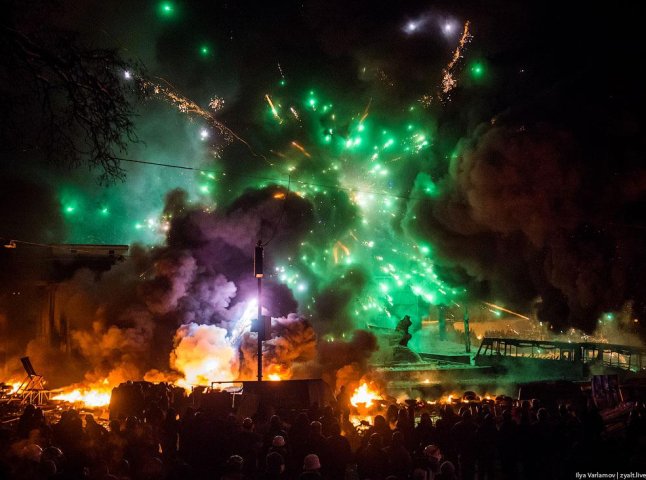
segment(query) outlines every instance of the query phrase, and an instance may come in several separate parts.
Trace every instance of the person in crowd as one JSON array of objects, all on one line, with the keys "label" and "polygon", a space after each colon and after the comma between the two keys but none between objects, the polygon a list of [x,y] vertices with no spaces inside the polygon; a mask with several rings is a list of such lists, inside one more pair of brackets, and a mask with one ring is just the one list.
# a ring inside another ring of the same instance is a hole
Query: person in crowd
[{"label": "person in crowd", "polygon": [[322,433],[322,426],[321,422],[317,421],[312,421],[310,425],[308,436],[306,440],[305,448],[306,454],[316,454],[320,458],[324,453],[325,446],[326,440]]},{"label": "person in crowd", "polygon": [[412,458],[405,446],[404,436],[401,431],[398,430],[393,432],[390,446],[384,448],[384,453],[386,454],[388,461],[388,473],[400,480],[405,480],[407,479],[412,467]]},{"label": "person in crowd", "polygon": [[387,457],[383,450],[383,442],[381,433],[372,433],[365,449],[358,454],[357,462],[358,466],[358,471],[360,479],[368,478],[372,480],[381,480],[385,478],[389,465]]},{"label": "person in crowd", "polygon": [[[441,464],[439,473],[435,476],[433,480],[458,480],[458,477],[456,473],[455,467],[452,462],[446,461]],[[463,478],[465,477],[460,477]]]},{"label": "person in crowd", "polygon": [[285,460],[279,453],[275,452],[271,452],[266,456],[265,463],[265,470],[263,474],[260,478],[263,480],[283,480],[286,478],[284,474],[285,472]]},{"label": "person in crowd", "polygon": [[436,445],[431,444],[426,446],[423,451],[423,456],[420,461],[416,464],[416,468],[424,470],[428,475],[429,480],[434,478],[434,477],[439,471],[443,456],[439,447]]},{"label": "person in crowd", "polygon": [[248,476],[254,476],[258,471],[259,466],[258,463],[260,454],[262,447],[262,437],[255,430],[255,425],[252,419],[248,417],[243,420],[241,429],[237,432],[233,438],[233,452],[242,457],[244,461],[243,466],[244,473]]},{"label": "person in crowd", "polygon": [[[440,418],[434,426],[428,411],[418,411],[411,401],[404,407],[393,404],[388,417],[396,420],[393,432],[384,416],[377,415],[368,430],[346,428],[343,435],[335,413],[326,405],[318,405],[307,411],[280,411],[282,416],[259,415],[256,421],[206,409],[183,408],[180,418],[163,390],[133,383],[126,386],[126,393],[138,402],[144,398],[136,413],[112,418],[107,429],[101,420],[74,410],[46,412],[28,405],[14,423],[0,426],[0,478],[23,480],[78,479],[91,480],[183,480],[208,478],[227,480],[342,480],[349,478],[363,480],[473,480],[526,480],[555,478],[573,478],[573,472],[589,469],[603,471],[613,465],[624,465],[633,472],[646,469],[643,452],[646,441],[646,426],[643,403],[637,399],[627,417],[626,428],[607,437],[602,417],[593,404],[582,402],[552,407],[544,402],[509,402],[492,405],[463,404],[458,417],[449,404],[439,408]],[[131,405],[121,405],[123,412],[135,411]],[[419,413],[419,426],[412,427]],[[407,444],[406,431],[412,440]]]},{"label": "person in crowd", "polygon": [[290,458],[290,453],[287,447],[286,442],[284,437],[280,435],[276,435],[272,441],[272,445],[269,449],[268,453],[274,452],[280,454],[282,458]]},{"label": "person in crowd", "polygon": [[494,479],[495,462],[496,452],[496,444],[498,432],[494,418],[487,407],[484,411],[484,416],[480,424],[477,428],[476,438],[478,480],[490,480]]},{"label": "person in crowd", "polygon": [[349,440],[341,434],[340,424],[336,423],[330,427],[331,435],[326,438],[323,451],[323,455],[321,458],[323,468],[322,472],[327,479],[343,479],[348,468],[353,460],[353,455]]},{"label": "person in crowd", "polygon": [[455,450],[455,446],[452,431],[453,427],[459,419],[456,415],[451,404],[447,403],[441,406],[440,411],[440,417],[437,421],[435,427],[436,427],[437,443],[443,454],[444,458],[453,462],[457,462],[457,454]]},{"label": "person in crowd", "polygon": [[497,435],[497,450],[500,461],[502,475],[504,480],[511,480],[517,478],[517,470],[518,456],[517,452],[518,446],[518,427],[512,418],[512,414],[509,409],[505,409],[502,414],[502,420]]},{"label": "person in crowd", "polygon": [[363,446],[367,445],[370,439],[374,433],[378,433],[381,437],[383,445],[385,438],[389,442],[392,434],[392,430],[391,430],[385,417],[381,415],[376,415],[374,419],[374,423],[368,430],[366,434],[363,439]]},{"label": "person in crowd", "polygon": [[303,467],[303,471],[299,477],[299,480],[315,480],[323,478],[320,472],[321,468],[321,464],[318,455],[314,454],[307,454],[304,460]]},{"label": "person in crowd", "polygon": [[307,442],[310,431],[310,424],[311,422],[306,412],[300,412],[296,417],[295,421],[293,422],[289,432],[290,438],[292,445],[292,452],[297,462],[297,468],[300,469],[302,461],[307,453]]},{"label": "person in crowd", "polygon": [[436,444],[438,441],[436,430],[433,424],[429,412],[422,412],[419,423],[415,428],[413,434],[413,452],[419,452],[424,449],[427,445]]},{"label": "person in crowd", "polygon": [[349,417],[351,409],[350,394],[348,393],[345,385],[342,385],[336,398],[337,410],[339,416],[340,424],[344,425],[349,422]]},{"label": "person in crowd", "polygon": [[452,429],[452,436],[458,457],[460,475],[462,480],[474,480],[477,452],[477,427],[473,421],[471,411],[466,407],[461,410],[461,420],[456,423]]},{"label": "person in crowd", "polygon": [[269,423],[264,440],[265,450],[268,450],[276,436],[281,436],[286,442],[288,438],[288,434],[285,428],[281,419],[278,415],[271,415]]},{"label": "person in crowd", "polygon": [[224,474],[219,478],[222,480],[244,480],[243,465],[244,461],[243,458],[238,455],[231,455],[227,461],[224,470]]}]

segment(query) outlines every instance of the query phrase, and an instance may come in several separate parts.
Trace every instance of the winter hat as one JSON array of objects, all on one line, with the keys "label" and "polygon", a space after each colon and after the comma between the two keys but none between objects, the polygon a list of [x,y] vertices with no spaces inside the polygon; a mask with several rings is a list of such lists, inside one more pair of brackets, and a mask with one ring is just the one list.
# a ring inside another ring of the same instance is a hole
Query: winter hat
[{"label": "winter hat", "polygon": [[308,454],[304,459],[303,470],[305,471],[309,471],[318,470],[322,467],[321,466],[319,458],[316,454]]}]

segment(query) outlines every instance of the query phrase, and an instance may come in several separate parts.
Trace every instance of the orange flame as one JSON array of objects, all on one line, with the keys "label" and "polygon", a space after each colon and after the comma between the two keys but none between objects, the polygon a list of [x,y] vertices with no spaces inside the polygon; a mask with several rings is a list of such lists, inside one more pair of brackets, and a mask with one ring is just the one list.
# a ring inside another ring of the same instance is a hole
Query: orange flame
[{"label": "orange flame", "polygon": [[366,407],[372,407],[374,400],[382,400],[382,396],[378,392],[371,390],[367,383],[363,382],[355,391],[350,400],[351,404],[356,407],[360,404],[364,405]]},{"label": "orange flame", "polygon": [[5,385],[9,386],[12,388],[10,390],[6,391],[6,395],[12,395],[17,392],[20,387],[22,384],[22,382],[13,380],[12,380],[5,382]]},{"label": "orange flame", "polygon": [[85,407],[92,408],[107,407],[110,402],[112,386],[107,378],[102,381],[87,386],[83,385],[74,385],[64,388],[56,395],[51,399],[75,404],[79,404]]},{"label": "orange flame", "polygon": [[74,389],[74,390],[56,395],[53,399],[54,400],[64,401],[70,403],[79,403],[87,407],[91,407],[95,408],[108,406],[110,402],[111,392],[109,391],[104,391],[97,389]]},{"label": "orange flame", "polygon": [[291,373],[288,367],[280,365],[274,364],[270,364],[272,365],[267,366],[265,370],[267,379],[270,381],[276,381],[287,380],[291,377]]}]

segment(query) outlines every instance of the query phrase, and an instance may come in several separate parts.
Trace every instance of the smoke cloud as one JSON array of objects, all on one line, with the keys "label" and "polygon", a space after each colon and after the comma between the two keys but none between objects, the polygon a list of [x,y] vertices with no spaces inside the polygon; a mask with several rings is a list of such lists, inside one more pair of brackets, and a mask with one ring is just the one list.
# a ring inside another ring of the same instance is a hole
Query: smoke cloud
[{"label": "smoke cloud", "polygon": [[[72,356],[65,355],[58,346],[49,344],[45,338],[31,342],[27,351],[54,385],[82,382],[86,385],[116,385],[127,380],[141,379],[175,381],[185,386],[237,379],[250,379],[256,376],[256,336],[249,332],[250,320],[255,317],[256,303],[255,283],[251,274],[253,245],[264,224],[277,210],[272,196],[273,188],[238,198],[225,212],[212,212],[199,205],[190,204],[182,191],[169,193],[164,214],[169,223],[167,245],[152,248],[132,247],[129,259],[100,274],[83,269],[58,286],[58,309],[69,325]],[[333,374],[347,363],[363,370],[370,354],[375,350],[374,337],[366,332],[357,333],[350,343],[326,343],[321,357],[317,348],[319,343],[313,323],[295,313],[299,307],[288,288],[275,282],[269,274],[263,288],[263,312],[272,314],[271,330],[264,346],[265,369],[284,378],[309,378],[320,376],[322,370]],[[304,214],[286,222],[276,237],[289,236],[292,243],[299,241],[299,233],[305,230],[310,209],[307,202],[298,199],[286,208],[300,210]],[[271,257],[267,257],[266,268],[271,269]]]},{"label": "smoke cloud", "polygon": [[[638,298],[645,285],[635,277],[635,266],[643,261],[643,250],[635,247],[643,240],[643,231],[613,223],[633,208],[633,202],[614,181],[591,193],[590,187],[600,174],[584,165],[588,151],[571,131],[560,130],[541,122],[532,125],[510,124],[501,121],[479,127],[471,137],[462,141],[451,161],[446,174],[437,183],[437,193],[410,204],[405,226],[410,235],[420,239],[432,239],[438,262],[446,276],[467,274],[474,297],[500,298],[523,310],[537,297],[539,318],[558,328],[576,325],[590,332],[595,328],[596,319],[603,311],[620,311],[626,299]],[[632,185],[640,183],[637,177]],[[615,187],[616,194],[609,193]]]},{"label": "smoke cloud", "polygon": [[229,381],[238,377],[235,371],[236,357],[236,350],[227,339],[227,330],[213,325],[200,325],[192,323],[182,326],[177,330],[174,341],[175,345],[170,357],[170,366],[175,370],[184,374],[184,385],[209,385],[211,381]]}]

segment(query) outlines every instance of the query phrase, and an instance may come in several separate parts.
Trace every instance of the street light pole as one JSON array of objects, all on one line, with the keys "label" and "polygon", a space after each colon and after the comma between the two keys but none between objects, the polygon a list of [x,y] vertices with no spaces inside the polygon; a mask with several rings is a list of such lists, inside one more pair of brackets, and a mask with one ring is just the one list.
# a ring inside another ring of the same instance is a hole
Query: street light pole
[{"label": "street light pole", "polygon": [[257,346],[258,374],[258,382],[262,381],[262,340],[263,340],[261,336],[263,332],[261,332],[262,328],[262,308],[260,303],[262,286],[261,287],[262,277],[257,277],[258,299],[258,311],[257,315],[259,328],[257,329],[259,330],[257,334],[258,338]]},{"label": "street light pole", "polygon": [[261,240],[259,240],[255,248],[254,263],[254,273],[257,280],[257,287],[258,291],[257,302],[257,322],[258,327],[257,338],[257,359],[258,363],[257,368],[258,375],[257,376],[259,382],[262,382],[262,348],[263,334],[261,326],[262,326],[262,311],[261,300],[263,271],[263,248]]}]

